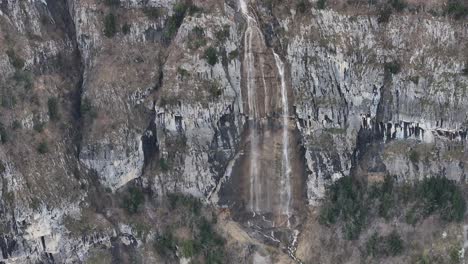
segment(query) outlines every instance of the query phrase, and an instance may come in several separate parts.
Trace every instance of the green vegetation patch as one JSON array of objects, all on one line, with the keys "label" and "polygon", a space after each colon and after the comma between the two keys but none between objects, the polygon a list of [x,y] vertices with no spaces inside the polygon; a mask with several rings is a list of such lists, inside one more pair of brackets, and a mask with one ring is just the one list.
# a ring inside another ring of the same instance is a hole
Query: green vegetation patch
[{"label": "green vegetation patch", "polygon": [[215,36],[220,43],[224,42],[229,38],[230,34],[230,26],[226,24],[227,25],[223,25],[223,27],[215,32]]},{"label": "green vegetation patch", "polygon": [[388,23],[393,12],[393,10],[390,5],[385,5],[379,9],[378,12],[378,17],[377,19],[378,23]]},{"label": "green vegetation patch", "polygon": [[0,142],[3,144],[7,143],[9,138],[8,135],[6,128],[3,124],[3,123],[0,122]]},{"label": "green vegetation patch", "polygon": [[171,232],[167,232],[157,236],[155,240],[154,247],[159,255],[160,255],[164,257],[168,257],[172,255],[176,250],[176,241]]},{"label": "green vegetation patch", "polygon": [[190,73],[184,68],[180,66],[177,69],[177,73],[180,77],[182,80],[186,77],[190,76]]},{"label": "green vegetation patch", "polygon": [[317,8],[320,9],[325,9],[327,2],[327,0],[318,0],[317,3]]},{"label": "green vegetation patch", "polygon": [[41,141],[37,147],[37,151],[41,154],[45,154],[49,152],[49,147],[47,142],[46,141],[42,141],[42,143]]},{"label": "green vegetation patch", "polygon": [[13,66],[15,68],[19,70],[23,68],[25,64],[24,58],[23,60],[20,56],[19,57],[13,49],[10,49],[6,51],[6,53],[10,61],[10,62]]},{"label": "green vegetation patch", "polygon": [[[180,216],[179,221],[173,220],[173,225],[166,229],[156,236],[154,246],[156,251],[162,256],[167,259],[174,259],[177,251],[185,258],[191,258],[196,263],[225,263],[225,251],[224,249],[225,241],[214,229],[214,218],[212,215],[211,220],[204,214],[200,200],[191,196],[177,193],[173,193],[167,195],[168,201],[168,208],[172,214]],[[174,235],[176,228],[183,228],[189,232],[183,237]]]},{"label": "green vegetation patch", "polygon": [[59,108],[58,103],[58,99],[55,97],[50,97],[47,102],[49,116],[52,121],[56,121],[60,119]]},{"label": "green vegetation patch", "polygon": [[31,90],[33,86],[33,77],[31,73],[32,72],[27,71],[17,70],[13,76],[13,80],[15,81],[17,85],[25,89],[26,90]]},{"label": "green vegetation patch", "polygon": [[339,224],[345,237],[351,240],[359,238],[360,233],[365,225],[374,217],[378,217],[386,219],[400,218],[409,224],[414,224],[431,215],[438,214],[441,219],[448,222],[459,222],[463,220],[466,209],[466,201],[459,186],[453,181],[443,177],[437,177],[425,178],[412,184],[396,184],[391,176],[387,176],[382,183],[366,184],[352,177],[343,177],[330,186],[327,190],[325,199],[320,211],[319,220],[321,224],[329,226]]},{"label": "green vegetation patch", "polygon": [[215,99],[221,96],[223,91],[222,90],[218,81],[212,80],[211,81],[207,81],[204,85],[205,85],[212,99]]},{"label": "green vegetation patch", "polygon": [[12,109],[16,106],[17,102],[16,98],[11,91],[3,91],[2,95],[1,96],[1,106],[7,109]]},{"label": "green vegetation patch", "polygon": [[206,45],[207,41],[205,37],[205,33],[202,27],[198,26],[195,26],[190,33],[188,37],[189,37],[189,41],[188,45],[190,49],[197,49]]},{"label": "green vegetation patch", "polygon": [[390,72],[392,74],[398,74],[401,70],[401,66],[400,62],[396,61],[392,61],[392,62],[385,63],[384,67],[386,72],[387,71]]},{"label": "green vegetation patch", "polygon": [[144,14],[149,18],[155,20],[159,18],[163,13],[163,10],[161,8],[155,7],[145,7],[143,10]]},{"label": "green vegetation patch", "polygon": [[234,50],[230,52],[229,51],[228,57],[230,61],[231,61],[239,57],[239,53],[238,49],[236,49]]},{"label": "green vegetation patch", "polygon": [[420,155],[418,151],[414,149],[412,149],[408,154],[408,158],[409,158],[411,162],[415,163],[419,162],[420,158]]},{"label": "green vegetation patch", "polygon": [[406,7],[407,5],[405,1],[403,0],[391,0],[390,3],[391,6],[397,11],[403,11]]},{"label": "green vegetation patch", "polygon": [[88,117],[92,119],[96,118],[97,116],[97,112],[90,99],[86,97],[82,100],[80,108],[80,113],[82,117]]},{"label": "green vegetation patch", "polygon": [[310,3],[308,2],[310,1],[304,0],[299,0],[296,5],[297,12],[298,10],[300,13],[304,13],[308,11],[311,7]]},{"label": "green vegetation patch", "polygon": [[372,234],[366,242],[365,245],[366,255],[378,258],[383,257],[395,256],[399,255],[403,253],[404,247],[404,242],[401,238],[397,231],[393,230],[390,234],[385,236],[381,236],[376,232]]},{"label": "green vegetation patch", "polygon": [[417,197],[415,197],[416,205],[414,206],[422,208],[423,216],[428,216],[438,212],[443,220],[450,221],[448,222],[454,221],[458,222],[462,221],[466,210],[466,202],[461,191],[459,186],[453,181],[443,177],[433,177],[431,178],[426,178],[421,182],[417,184],[416,189]]},{"label": "green vegetation patch", "polygon": [[464,2],[461,0],[449,0],[447,6],[446,4],[446,9],[445,11],[447,15],[451,16],[456,19],[461,19],[467,16],[468,14],[468,4],[466,1]]},{"label": "green vegetation patch", "polygon": [[214,66],[217,62],[218,64],[218,56],[217,51],[214,47],[210,46],[205,50],[204,57],[208,63],[209,65]]},{"label": "green vegetation patch", "polygon": [[104,35],[109,38],[111,38],[116,35],[117,31],[117,20],[116,16],[112,13],[110,13],[106,15],[104,19]]},{"label": "green vegetation patch", "polygon": [[131,29],[131,28],[130,24],[126,23],[122,26],[122,32],[124,35],[128,35],[130,33]]},{"label": "green vegetation patch", "polygon": [[166,38],[169,40],[172,39],[177,32],[187,14],[192,15],[201,11],[202,10],[191,3],[187,1],[188,2],[183,2],[175,4],[173,8],[173,15],[168,18],[166,22],[165,31],[164,33]]},{"label": "green vegetation patch", "polygon": [[105,0],[104,3],[108,6],[110,6],[115,7],[120,5],[120,0]]},{"label": "green vegetation patch", "polygon": [[166,159],[162,158],[160,158],[159,161],[159,166],[162,171],[167,172],[170,168],[170,167]]},{"label": "green vegetation patch", "polygon": [[196,216],[200,215],[200,212],[202,205],[199,199],[189,196],[181,194],[173,193],[171,193],[167,195],[169,203],[171,210],[175,210],[175,209],[183,207],[189,210],[192,214]]},{"label": "green vegetation patch", "polygon": [[144,201],[144,195],[142,191],[139,188],[135,187],[130,187],[127,192],[123,197],[122,206],[128,213],[133,214],[137,213],[139,210]]},{"label": "green vegetation patch", "polygon": [[343,177],[328,188],[324,204],[322,206],[319,219],[319,223],[326,225],[333,225],[339,221],[343,222],[343,228],[342,230],[346,238],[352,240],[358,238],[367,220],[368,210],[367,198],[365,197],[366,191],[364,185],[352,177]]}]

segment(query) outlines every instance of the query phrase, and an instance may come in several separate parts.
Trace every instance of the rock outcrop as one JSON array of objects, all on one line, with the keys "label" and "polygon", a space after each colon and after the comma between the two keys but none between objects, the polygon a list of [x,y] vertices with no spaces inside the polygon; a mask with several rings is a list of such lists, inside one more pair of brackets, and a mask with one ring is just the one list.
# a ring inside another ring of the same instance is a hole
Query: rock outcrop
[{"label": "rock outcrop", "polygon": [[[0,89],[2,113],[0,119],[0,194],[0,235],[1,263],[83,263],[98,245],[109,248],[146,250],[153,238],[139,239],[137,228],[131,227],[114,199],[129,186],[137,185],[155,200],[168,193],[181,192],[201,198],[208,204],[247,212],[235,220],[246,223],[253,219],[251,211],[276,218],[260,237],[293,255],[304,207],[319,205],[330,182],[353,174],[370,179],[391,175],[404,182],[438,174],[460,182],[466,182],[468,156],[466,144],[468,129],[467,27],[465,22],[423,13],[396,13],[383,23],[373,12],[362,14],[310,7],[299,11],[299,6],[262,1],[238,1],[40,0],[21,1],[0,0]],[[267,250],[250,251],[247,240],[237,245],[250,253],[249,257],[268,264]],[[295,213],[297,230],[270,236],[277,228],[288,226],[290,215]],[[88,230],[77,236],[83,229],[84,219],[91,219]],[[157,261],[158,257],[151,253],[148,258]]]}]

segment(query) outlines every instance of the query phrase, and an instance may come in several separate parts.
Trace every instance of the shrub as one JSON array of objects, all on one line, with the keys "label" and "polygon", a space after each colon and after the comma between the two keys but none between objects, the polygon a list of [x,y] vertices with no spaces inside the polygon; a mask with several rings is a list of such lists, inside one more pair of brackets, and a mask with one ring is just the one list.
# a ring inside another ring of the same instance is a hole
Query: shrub
[{"label": "shrub", "polygon": [[465,6],[465,4],[457,0],[450,0],[446,8],[446,13],[456,19],[460,19],[468,15],[468,7]]},{"label": "shrub", "polygon": [[462,195],[461,191],[457,188],[457,191],[455,191],[450,199],[447,206],[446,207],[442,209],[442,219],[449,221],[461,221],[464,217],[464,216],[466,209],[466,204],[465,200]]},{"label": "shrub", "polygon": [[0,140],[2,144],[5,144],[8,140],[8,136],[7,131],[4,125],[0,121]]},{"label": "shrub", "polygon": [[461,248],[458,246],[452,246],[449,251],[449,254],[450,264],[457,264],[461,263],[461,258],[460,254]]},{"label": "shrub", "polygon": [[376,233],[372,234],[366,242],[365,244],[366,254],[369,256],[377,257],[378,258],[382,257],[395,256],[399,255],[403,252],[404,246],[403,248],[404,243],[399,234],[394,230],[389,235],[385,236],[381,236]]},{"label": "shrub", "polygon": [[172,214],[179,219],[178,224],[190,230],[190,234],[191,239],[178,239],[172,236],[171,227],[160,235],[155,238],[155,249],[161,256],[167,259],[174,258],[177,249],[181,255],[186,258],[191,258],[195,260],[203,259],[203,263],[225,263],[225,254],[224,248],[225,242],[224,238],[217,233],[213,225],[216,221],[208,220],[201,212],[202,205],[199,199],[191,196],[178,193],[169,193],[167,196],[167,209],[174,213]]},{"label": "shrub", "polygon": [[44,123],[43,123],[38,120],[36,121],[34,121],[33,129],[37,132],[39,133],[43,132],[44,128]]},{"label": "shrub", "polygon": [[130,32],[131,26],[127,23],[125,23],[122,27],[122,32],[123,34],[128,35]]},{"label": "shrub", "polygon": [[212,225],[206,218],[202,218],[199,224],[199,235],[200,243],[203,247],[203,252],[205,256],[207,263],[223,263],[224,257],[224,251],[222,247],[225,243],[224,239],[215,232]]},{"label": "shrub", "polygon": [[408,156],[411,162],[415,163],[419,162],[420,157],[419,152],[415,150],[411,150],[409,153],[409,156]]},{"label": "shrub", "polygon": [[462,74],[466,76],[468,76],[468,63],[466,63],[466,65],[462,70]]},{"label": "shrub", "polygon": [[330,225],[335,223],[340,219],[344,221],[343,234],[344,232],[346,238],[352,240],[357,239],[366,221],[368,211],[364,195],[365,193],[365,187],[358,181],[351,177],[343,177],[337,181],[328,188],[325,200],[326,201],[322,206],[319,217],[319,223],[326,225]]},{"label": "shrub", "polygon": [[165,172],[169,170],[169,166],[167,162],[164,158],[160,158],[159,162],[159,166],[161,169],[161,170]]},{"label": "shrub", "polygon": [[222,29],[216,31],[215,34],[216,37],[219,42],[223,42],[229,38],[230,34],[230,26],[228,25],[224,25]]},{"label": "shrub", "polygon": [[37,151],[41,154],[46,154],[49,150],[49,149],[48,145],[46,141],[42,141],[37,147]]},{"label": "shrub", "polygon": [[308,0],[299,0],[297,4],[296,3],[296,8],[300,13],[304,13],[307,12],[308,9],[310,9],[310,5]]},{"label": "shrub", "polygon": [[318,0],[317,3],[317,8],[320,9],[325,9],[327,0]]},{"label": "shrub", "polygon": [[[439,214],[442,220],[449,221],[463,221],[466,210],[466,201],[460,188],[455,182],[442,177],[427,178],[414,184],[396,185],[392,177],[386,176],[383,183],[366,186],[351,177],[343,177],[327,188],[326,195],[319,214],[319,223],[328,226],[339,223],[346,239],[354,239],[358,238],[361,230],[369,217],[375,216],[374,212],[378,212],[378,216],[388,219],[394,216],[400,216],[404,212],[404,219],[409,224],[414,225],[421,219],[435,213]],[[402,249],[396,235],[392,234],[388,239],[388,255],[398,254]],[[397,205],[407,206],[401,208]]]},{"label": "shrub", "polygon": [[177,73],[181,78],[182,79],[183,79],[188,76],[190,75],[188,71],[182,67],[179,66],[177,69]]},{"label": "shrub", "polygon": [[201,38],[205,36],[205,34],[203,28],[199,26],[195,26],[192,30],[192,35],[197,38]]},{"label": "shrub", "polygon": [[119,6],[120,4],[120,0],[105,0],[105,4],[109,6]]},{"label": "shrub", "polygon": [[377,23],[388,23],[392,14],[393,11],[391,7],[387,5],[384,5],[383,7],[379,9],[377,21],[379,22]]},{"label": "shrub", "polygon": [[127,194],[124,196],[123,201],[123,206],[126,210],[128,213],[133,214],[137,213],[141,205],[144,201],[144,196],[141,190],[135,187],[130,187],[128,190]]},{"label": "shrub", "polygon": [[410,81],[417,85],[419,84],[419,76],[411,76],[409,79]]},{"label": "shrub", "polygon": [[33,79],[32,74],[28,71],[23,71],[20,70],[16,71],[13,77],[13,78],[17,83],[18,85],[23,86],[24,89],[29,90],[33,87]]},{"label": "shrub", "polygon": [[161,11],[160,8],[154,7],[145,7],[143,10],[144,14],[149,18],[154,20],[158,19],[161,15]]},{"label": "shrub", "polygon": [[408,210],[405,216],[405,222],[410,225],[415,226],[418,221],[420,220],[421,216],[417,208],[413,207]]},{"label": "shrub", "polygon": [[10,49],[6,51],[6,53],[9,59],[11,64],[12,64],[14,68],[18,69],[18,70],[23,68],[25,63],[24,59],[23,59],[17,55],[13,49]]},{"label": "shrub", "polygon": [[220,87],[219,83],[216,81],[212,81],[207,83],[208,87],[207,87],[211,97],[214,99],[215,99],[222,95],[222,89]]},{"label": "shrub", "polygon": [[228,56],[229,60],[232,60],[238,57],[239,55],[239,51],[236,49],[234,50],[230,52],[229,52]]},{"label": "shrub", "polygon": [[198,12],[201,12],[201,9],[194,5],[189,3],[190,2],[183,2],[181,3],[177,3],[173,8],[173,15],[168,18],[166,23],[165,30],[164,34],[167,40],[170,40],[177,32],[182,23],[184,18],[187,13],[191,15],[192,15]]},{"label": "shrub", "polygon": [[432,177],[430,178],[425,178],[419,185],[417,191],[419,199],[419,203],[422,208],[423,212],[426,216],[438,211],[440,212],[441,218],[447,221],[462,221],[466,210],[466,202],[459,187],[455,183],[455,182],[443,177]]},{"label": "shrub", "polygon": [[12,124],[12,129],[15,130],[20,129],[22,126],[23,125],[19,122],[21,121],[15,120],[14,120]]},{"label": "shrub", "polygon": [[393,8],[398,11],[403,11],[403,10],[406,6],[406,4],[404,0],[391,0],[391,2],[390,3]]},{"label": "shrub", "polygon": [[395,230],[386,237],[385,236],[386,250],[386,254],[390,255],[391,256],[395,256],[400,255],[403,251],[404,247],[402,246],[404,245],[403,241],[398,233]]},{"label": "shrub", "polygon": [[384,65],[385,70],[391,73],[392,74],[398,74],[400,72],[401,68],[401,66],[399,62],[397,61],[393,61],[391,62],[385,63],[385,67]]},{"label": "shrub", "polygon": [[198,244],[193,240],[185,240],[180,243],[181,253],[184,258],[190,258],[198,254],[200,250],[200,248]]},{"label": "shrub", "polygon": [[106,37],[111,38],[117,33],[117,24],[115,15],[113,13],[109,13],[111,14],[106,15],[104,19],[104,33]]},{"label": "shrub", "polygon": [[166,257],[172,256],[175,253],[176,249],[176,242],[174,238],[170,232],[163,234],[156,237],[155,241],[154,246],[156,250],[161,256]]},{"label": "shrub", "polygon": [[51,120],[55,121],[59,120],[60,116],[59,117],[58,103],[58,99],[55,97],[50,97],[47,102],[48,108],[48,113]]},{"label": "shrub", "polygon": [[1,103],[2,107],[9,109],[13,109],[16,104],[17,103],[16,98],[14,95],[9,92],[8,92],[2,96],[1,99]]},{"label": "shrub", "polygon": [[183,207],[185,208],[194,215],[197,216],[201,213],[200,212],[202,206],[200,200],[191,196],[180,194],[175,193],[171,193],[167,195],[168,197],[170,208],[173,210]]},{"label": "shrub", "polygon": [[167,21],[165,35],[167,39],[172,39],[172,38],[177,32],[179,28],[182,23],[188,8],[188,5],[184,3],[179,3],[174,6],[173,11],[174,11],[173,15],[169,17]]},{"label": "shrub", "polygon": [[90,99],[86,97],[86,98],[83,99],[80,106],[80,112],[82,117],[86,117],[87,116],[93,119],[97,117],[97,113],[95,109],[92,104]]},{"label": "shrub", "polygon": [[201,13],[203,11],[202,8],[199,7],[195,5],[191,4],[189,4],[187,10],[189,15],[193,15],[192,16],[198,13]]},{"label": "shrub", "polygon": [[210,47],[205,50],[204,57],[211,66],[215,66],[214,65],[219,62],[218,61],[217,52],[215,48],[211,47]]},{"label": "shrub", "polygon": [[201,47],[206,45],[205,33],[204,32],[203,28],[197,26],[193,28],[189,36],[189,38],[190,42],[188,44],[190,49],[197,49]]}]

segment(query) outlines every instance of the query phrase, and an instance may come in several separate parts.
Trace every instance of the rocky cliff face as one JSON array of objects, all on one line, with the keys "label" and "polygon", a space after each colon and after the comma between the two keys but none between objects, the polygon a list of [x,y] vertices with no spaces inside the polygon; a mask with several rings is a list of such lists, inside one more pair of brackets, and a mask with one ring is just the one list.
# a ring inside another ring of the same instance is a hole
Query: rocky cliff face
[{"label": "rocky cliff face", "polygon": [[[191,194],[214,206],[231,208],[235,216],[241,209],[245,214],[233,217],[248,231],[255,230],[255,213],[261,212],[270,220],[271,214],[290,216],[281,202],[290,198],[297,217],[294,228],[277,236],[275,228],[287,226],[282,216],[253,233],[292,254],[306,217],[305,209],[319,204],[327,185],[339,178],[354,175],[377,180],[389,173],[404,182],[438,174],[460,182],[466,182],[468,114],[466,63],[468,56],[466,23],[423,13],[399,13],[382,22],[376,14],[317,9],[314,5],[279,4],[274,1],[195,1],[191,2],[122,0],[32,1],[0,0],[0,80],[2,112],[0,119],[1,231],[1,261],[8,263],[44,262],[73,263],[86,262],[95,248],[132,248],[145,253],[153,238],[139,238],[128,217],[117,209],[118,197],[130,186],[138,186],[155,202],[168,193],[179,192]],[[260,263],[288,259],[281,253],[269,258],[261,243],[247,239],[242,235],[230,237],[247,257]],[[284,190],[285,174],[291,176],[289,197]],[[238,225],[222,227],[227,235],[238,232]],[[160,260],[156,253],[145,254],[148,263]],[[147,210],[147,219],[156,226],[158,222]],[[91,218],[89,228],[75,227]],[[292,171],[285,169],[286,159]],[[257,249],[247,250],[254,243]]]},{"label": "rocky cliff face", "polygon": [[[467,79],[462,73],[463,59],[466,55],[466,47],[460,45],[467,33],[465,25],[419,16],[408,16],[394,17],[387,23],[379,23],[376,17],[343,16],[333,12],[313,12],[312,19],[308,18],[309,23],[296,25],[290,20],[283,25],[294,35],[287,48],[292,71],[291,75],[296,94],[297,106],[296,111],[307,150],[306,156],[311,173],[308,189],[309,198],[320,197],[323,193],[323,181],[346,176],[354,169],[365,174],[382,174],[389,173],[403,180],[419,178],[429,175],[444,175],[455,180],[464,180],[466,174],[464,163],[466,159],[464,143],[466,139],[466,114],[464,110]],[[412,159],[409,153],[415,153]]]}]

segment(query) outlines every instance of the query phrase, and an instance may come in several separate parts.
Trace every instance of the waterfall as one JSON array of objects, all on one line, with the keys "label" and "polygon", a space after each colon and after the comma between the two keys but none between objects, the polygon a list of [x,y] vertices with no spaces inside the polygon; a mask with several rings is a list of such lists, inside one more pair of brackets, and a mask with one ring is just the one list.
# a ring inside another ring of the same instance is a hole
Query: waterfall
[{"label": "waterfall", "polygon": [[[249,165],[246,175],[249,185],[248,209],[254,213],[273,212],[279,216],[287,216],[287,225],[289,226],[291,195],[291,169],[289,153],[289,112],[287,88],[285,78],[285,67],[279,55],[266,47],[264,38],[256,19],[249,11],[249,7],[245,0],[239,0],[239,10],[247,21],[247,27],[244,34],[244,43],[243,66],[245,77],[246,99],[249,129],[248,140],[250,144],[248,149]],[[268,86],[265,80],[265,64],[273,61],[273,57],[276,64],[277,72],[280,78],[280,94],[275,89],[279,86],[270,82]],[[274,109],[277,104],[282,112],[280,119],[281,129],[276,137],[276,131],[270,127],[264,127],[268,117],[274,116]],[[278,149],[278,157],[268,164],[269,154],[274,153],[275,144],[280,144],[282,149]],[[270,98],[279,102],[270,107]],[[269,141],[265,143],[265,138],[270,135]],[[259,46],[263,53],[258,53]],[[278,168],[275,172],[273,168]]]},{"label": "waterfall", "polygon": [[255,20],[248,14],[248,6],[244,0],[240,0],[240,7],[242,14],[247,18],[247,28],[244,35],[244,63],[247,73],[246,80],[249,116],[249,124],[251,125],[250,136],[250,151],[251,157],[250,164],[251,162],[250,171],[250,192],[249,207],[254,213],[259,211],[259,195],[261,192],[261,185],[259,184],[258,167],[258,135],[256,121],[258,117],[256,94],[256,86],[254,77],[255,73],[254,64],[254,55],[252,51],[252,39],[256,29],[258,30],[255,25]]},{"label": "waterfall", "polygon": [[290,180],[291,170],[289,156],[288,152],[289,146],[289,137],[288,133],[289,119],[289,112],[288,99],[285,80],[284,75],[284,64],[281,60],[278,54],[274,53],[275,60],[278,71],[281,81],[281,97],[283,113],[282,114],[282,119],[283,123],[282,130],[282,155],[283,159],[282,162],[281,193],[281,206],[284,212],[288,217],[288,226],[289,224],[289,220],[290,212],[289,208],[291,200],[291,189]]}]

